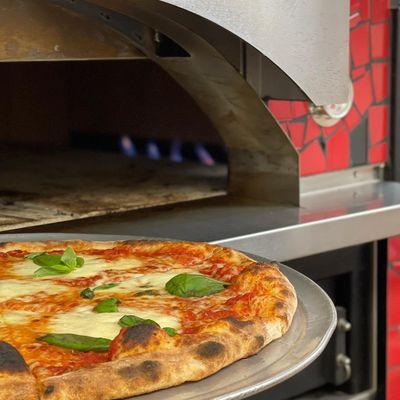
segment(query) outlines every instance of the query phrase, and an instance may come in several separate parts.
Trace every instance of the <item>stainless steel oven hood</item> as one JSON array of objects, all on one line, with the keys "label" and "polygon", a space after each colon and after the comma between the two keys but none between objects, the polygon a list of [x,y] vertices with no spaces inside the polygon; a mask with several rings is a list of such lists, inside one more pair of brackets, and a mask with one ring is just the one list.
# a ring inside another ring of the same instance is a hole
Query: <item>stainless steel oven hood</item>
[{"label": "stainless steel oven hood", "polygon": [[162,0],[165,2],[185,9],[215,23],[236,35],[266,56],[287,74],[307,95],[316,104],[342,103],[347,101],[348,81],[348,41],[349,31],[348,27],[349,9],[348,1],[312,0],[289,1],[285,0]]}]

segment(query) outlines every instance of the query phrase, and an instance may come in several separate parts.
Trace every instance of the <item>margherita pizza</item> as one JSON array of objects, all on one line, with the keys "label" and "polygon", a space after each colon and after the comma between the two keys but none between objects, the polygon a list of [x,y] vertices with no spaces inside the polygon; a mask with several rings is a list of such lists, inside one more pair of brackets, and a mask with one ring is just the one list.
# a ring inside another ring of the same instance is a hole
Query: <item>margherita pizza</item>
[{"label": "margherita pizza", "polygon": [[279,338],[288,330],[297,306],[296,294],[292,286],[276,265],[259,263],[234,250],[202,243],[151,241],[139,241],[119,242],[54,241],[50,242],[0,243],[0,400],[121,399],[205,378],[237,360],[254,354],[273,340]]}]

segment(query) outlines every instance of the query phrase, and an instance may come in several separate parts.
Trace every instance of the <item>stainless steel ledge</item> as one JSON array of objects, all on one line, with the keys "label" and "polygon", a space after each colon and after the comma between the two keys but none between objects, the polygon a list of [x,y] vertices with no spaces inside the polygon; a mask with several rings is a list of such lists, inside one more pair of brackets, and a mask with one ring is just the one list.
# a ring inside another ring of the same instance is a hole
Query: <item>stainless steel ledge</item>
[{"label": "stainless steel ledge", "polygon": [[[138,235],[213,242],[222,244],[280,261],[288,260],[349,246],[377,240],[400,234],[400,183],[388,182],[378,182],[311,194],[305,197],[303,207],[286,207],[274,206],[258,201],[233,198],[225,196],[156,209],[151,209],[119,215],[110,215],[104,218],[77,221],[38,227],[22,232],[61,232],[104,233],[124,235]],[[14,240],[13,235],[2,235],[1,239]]]}]

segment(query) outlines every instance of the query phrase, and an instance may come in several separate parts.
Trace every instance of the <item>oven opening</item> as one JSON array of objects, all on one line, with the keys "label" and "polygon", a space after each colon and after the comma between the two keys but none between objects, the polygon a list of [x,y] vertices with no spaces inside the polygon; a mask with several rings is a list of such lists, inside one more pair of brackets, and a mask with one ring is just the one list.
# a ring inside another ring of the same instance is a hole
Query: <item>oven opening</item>
[{"label": "oven opening", "polygon": [[120,60],[114,61],[50,62],[5,63],[0,65],[4,84],[0,101],[1,120],[0,133],[0,232],[33,226],[97,216],[224,195],[227,184],[227,156],[225,146],[210,122],[186,92],[168,75],[155,64],[147,60]]}]

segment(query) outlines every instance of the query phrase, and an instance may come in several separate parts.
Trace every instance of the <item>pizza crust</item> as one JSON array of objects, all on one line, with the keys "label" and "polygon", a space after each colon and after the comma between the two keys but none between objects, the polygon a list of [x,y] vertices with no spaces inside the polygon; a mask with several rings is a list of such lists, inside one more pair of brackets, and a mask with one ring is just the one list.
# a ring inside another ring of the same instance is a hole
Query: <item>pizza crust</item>
[{"label": "pizza crust", "polygon": [[39,393],[36,381],[30,371],[22,356],[19,353],[14,347],[7,343],[0,341],[0,400],[15,400],[19,399],[30,400],[39,400]]},{"label": "pizza crust", "polygon": [[[47,379],[43,382],[42,397],[49,400],[73,399],[82,400],[90,398],[103,399],[117,399],[142,394],[169,387],[178,385],[188,381],[195,381],[205,378],[237,360],[254,354],[281,334],[274,324],[268,325],[260,321],[250,322],[243,322],[236,320],[230,319],[216,322],[194,335],[180,335],[172,345],[165,346],[163,341],[161,347],[152,351],[126,356],[107,363],[99,364],[89,369],[80,370]],[[144,343],[145,347],[161,335],[153,334],[156,329],[159,334],[163,333],[161,329],[147,325],[142,325],[125,330],[125,335],[138,336],[137,330],[145,326],[147,339]]]},{"label": "pizza crust", "polygon": [[[236,287],[238,293],[250,293],[234,303],[233,310],[236,315],[244,315],[243,319],[228,318],[219,320],[201,327],[198,332],[191,334],[182,334],[171,337],[163,330],[153,325],[139,325],[132,328],[122,330],[112,345],[113,361],[97,364],[90,368],[84,368],[57,376],[46,378],[38,385],[40,399],[53,400],[85,400],[89,398],[107,400],[124,398],[178,385],[188,381],[196,381],[204,378],[240,359],[255,354],[269,343],[285,334],[291,324],[297,305],[297,298],[294,288],[275,264],[257,263],[241,253],[228,249],[201,243],[149,241],[115,242],[100,242],[68,241],[58,242],[7,243],[1,245],[0,251],[7,251],[17,249],[31,252],[52,250],[70,245],[77,251],[84,249],[106,249],[125,244],[136,247],[161,249],[166,246],[182,246],[189,250],[197,249],[205,253],[207,259],[217,252],[228,259],[232,257],[238,262],[248,266],[233,280],[232,287]],[[24,398],[31,400],[37,397],[17,397],[10,391],[9,400]],[[4,380],[6,387],[11,378],[6,376]],[[31,396],[37,395],[33,391]]]}]

